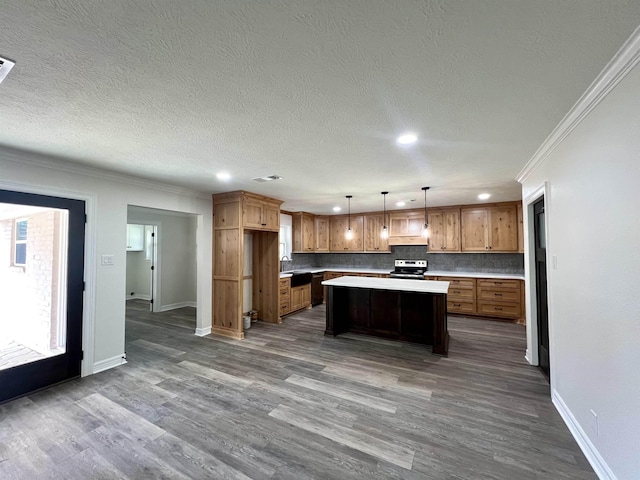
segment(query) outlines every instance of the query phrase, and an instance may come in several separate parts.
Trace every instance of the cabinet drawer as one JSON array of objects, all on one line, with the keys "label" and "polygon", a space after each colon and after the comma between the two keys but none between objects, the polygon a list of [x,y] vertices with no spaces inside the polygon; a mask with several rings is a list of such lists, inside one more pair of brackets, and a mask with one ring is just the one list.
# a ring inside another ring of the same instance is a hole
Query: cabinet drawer
[{"label": "cabinet drawer", "polygon": [[478,300],[478,313],[480,314],[498,317],[519,318],[520,314],[520,303],[500,303]]},{"label": "cabinet drawer", "polygon": [[290,310],[290,304],[287,300],[287,302],[281,302],[280,305],[280,315],[288,313]]},{"label": "cabinet drawer", "polygon": [[447,300],[447,311],[451,313],[465,313],[472,314],[476,312],[476,306],[475,301],[467,301],[469,300],[464,301],[452,300],[449,297]]},{"label": "cabinet drawer", "polygon": [[450,283],[450,287],[457,287],[464,288],[462,287],[471,288],[476,288],[476,278],[469,278],[447,277],[438,277],[438,280],[443,281],[447,281]]},{"label": "cabinet drawer", "polygon": [[289,295],[290,289],[288,285],[284,287],[282,286],[280,286],[280,290],[279,291],[280,297],[284,297],[284,296],[288,297]]},{"label": "cabinet drawer", "polygon": [[283,288],[287,288],[288,290],[290,283],[290,278],[284,278],[279,280],[279,286],[282,291]]},{"label": "cabinet drawer", "polygon": [[508,280],[490,279],[486,279],[478,278],[477,283],[478,287],[497,288],[501,288],[518,289],[519,291],[520,285],[520,280]]},{"label": "cabinet drawer", "polygon": [[471,288],[463,288],[454,286],[450,286],[448,292],[448,299],[452,299],[451,298],[463,300],[475,299],[475,289]]},{"label": "cabinet drawer", "polygon": [[493,300],[509,302],[520,303],[520,293],[519,289],[504,289],[486,288],[478,287],[478,294],[477,298],[480,300]]}]

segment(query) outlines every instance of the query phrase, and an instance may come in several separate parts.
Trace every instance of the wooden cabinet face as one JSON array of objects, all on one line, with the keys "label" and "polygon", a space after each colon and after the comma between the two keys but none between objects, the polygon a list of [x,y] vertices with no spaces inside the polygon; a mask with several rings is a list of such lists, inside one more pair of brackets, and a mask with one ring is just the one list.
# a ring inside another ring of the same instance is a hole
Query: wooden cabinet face
[{"label": "wooden cabinet face", "polygon": [[330,222],[329,217],[315,217],[315,229],[314,233],[315,239],[315,251],[322,252],[329,251],[330,247]]},{"label": "wooden cabinet face", "polygon": [[244,204],[243,218],[243,222],[244,226],[248,227],[252,227],[262,229],[263,225],[262,224],[262,202],[257,201],[253,200],[245,199]]},{"label": "wooden cabinet face", "polygon": [[518,251],[517,218],[516,205],[506,205],[498,207],[492,207],[488,209],[489,223],[490,228],[489,235],[489,249],[493,251],[500,251],[504,252],[511,251],[515,252]]},{"label": "wooden cabinet face", "polygon": [[263,227],[268,230],[273,231],[279,231],[280,223],[280,211],[279,206],[269,204],[265,203],[263,206]]},{"label": "wooden cabinet face", "polygon": [[314,219],[312,215],[304,213],[297,213],[293,215],[293,252],[312,252],[315,250],[314,239],[314,229],[315,231]]},{"label": "wooden cabinet face", "polygon": [[382,239],[381,236],[382,228],[384,224],[382,215],[366,215],[364,218],[364,251],[389,251],[388,239]]},{"label": "wooden cabinet face", "polygon": [[517,208],[518,235],[518,252],[523,253],[524,251],[524,237],[523,230],[524,232],[523,219],[523,207],[522,203],[518,203]]},{"label": "wooden cabinet face", "polygon": [[488,248],[488,239],[487,212],[486,208],[478,208],[474,209],[461,209],[461,221],[462,251],[486,251]]},{"label": "wooden cabinet face", "polygon": [[353,233],[353,238],[346,241],[348,251],[364,251],[364,217],[361,215],[355,216],[351,214],[350,222],[350,226]]},{"label": "wooden cabinet face", "polygon": [[292,287],[290,293],[290,298],[291,312],[302,308],[303,302],[303,287]]},{"label": "wooden cabinet face", "polygon": [[424,212],[414,210],[403,212],[393,212],[389,217],[389,245],[426,245],[429,243],[428,239],[422,237],[422,232],[424,224]]},{"label": "wooden cabinet face", "polygon": [[347,250],[347,245],[345,236],[347,228],[347,221],[346,217],[339,216],[341,217],[331,217],[330,222],[330,251],[336,251]]},{"label": "wooden cabinet face", "polygon": [[444,237],[442,243],[444,247],[443,250],[449,252],[459,252],[461,248],[460,237],[460,212],[457,210],[445,210],[443,215],[444,227]]}]

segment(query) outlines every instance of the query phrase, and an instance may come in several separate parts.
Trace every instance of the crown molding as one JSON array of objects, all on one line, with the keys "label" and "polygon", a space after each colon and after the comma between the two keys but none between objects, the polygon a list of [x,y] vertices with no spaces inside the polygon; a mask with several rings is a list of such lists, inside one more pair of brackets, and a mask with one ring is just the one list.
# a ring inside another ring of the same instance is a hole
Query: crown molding
[{"label": "crown molding", "polygon": [[638,27],[592,83],[586,91],[546,139],[516,177],[517,182],[523,183],[528,177],[582,121],[627,75],[640,61],[640,27]]},{"label": "crown molding", "polygon": [[123,183],[144,188],[159,190],[163,192],[210,200],[212,198],[210,193],[202,192],[150,180],[140,177],[127,175],[107,170],[76,164],[66,159],[42,154],[30,151],[15,149],[4,146],[0,146],[0,159],[22,164],[59,171],[92,177],[115,182]]}]

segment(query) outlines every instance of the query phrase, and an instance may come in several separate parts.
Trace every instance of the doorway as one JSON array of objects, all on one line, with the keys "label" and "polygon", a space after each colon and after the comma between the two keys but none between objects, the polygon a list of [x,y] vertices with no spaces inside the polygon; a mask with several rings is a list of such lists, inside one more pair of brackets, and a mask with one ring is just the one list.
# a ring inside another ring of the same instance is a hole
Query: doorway
[{"label": "doorway", "polygon": [[548,305],[547,278],[546,253],[546,242],[545,219],[544,196],[533,204],[534,245],[535,249],[534,255],[536,286],[536,320],[538,336],[537,346],[539,367],[543,372],[549,381],[550,375],[549,340]]},{"label": "doorway", "polygon": [[0,386],[0,402],[26,394],[54,384],[80,376],[82,356],[82,328],[84,277],[85,201],[4,190],[0,190]]},{"label": "doorway", "polygon": [[153,301],[158,297],[157,289],[158,283],[157,277],[158,253],[159,225],[137,224],[127,224],[126,283],[127,300],[142,300],[148,302],[149,311],[154,312],[154,306],[160,302]]}]

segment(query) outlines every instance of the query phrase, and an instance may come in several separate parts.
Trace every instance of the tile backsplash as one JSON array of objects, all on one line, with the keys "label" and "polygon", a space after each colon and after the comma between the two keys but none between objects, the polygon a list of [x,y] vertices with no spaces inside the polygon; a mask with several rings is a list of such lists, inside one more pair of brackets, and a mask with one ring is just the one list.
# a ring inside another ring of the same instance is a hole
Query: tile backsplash
[{"label": "tile backsplash", "polygon": [[392,270],[396,259],[426,259],[428,263],[428,270],[437,271],[465,271],[491,273],[501,273],[524,274],[524,255],[520,253],[507,254],[487,253],[426,253],[424,246],[393,246],[390,253],[377,253],[373,254],[351,253],[293,253],[291,262],[285,265],[286,269],[300,269],[312,267],[319,268],[354,268],[361,267]]}]

